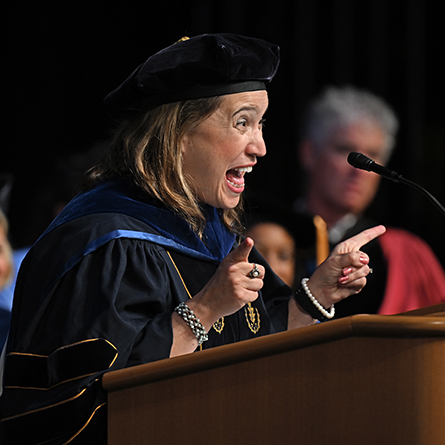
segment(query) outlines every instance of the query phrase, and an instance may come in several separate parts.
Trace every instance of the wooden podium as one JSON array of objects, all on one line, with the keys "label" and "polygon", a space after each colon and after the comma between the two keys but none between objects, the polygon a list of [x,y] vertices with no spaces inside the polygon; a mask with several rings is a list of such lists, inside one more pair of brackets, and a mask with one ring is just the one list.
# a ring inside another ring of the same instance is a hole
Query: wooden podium
[{"label": "wooden podium", "polygon": [[108,373],[104,376],[103,384],[108,393],[108,445],[127,444],[219,444],[223,445],[254,444],[347,444],[405,444],[445,444],[445,304],[393,316],[358,315],[288,332],[281,333]]}]

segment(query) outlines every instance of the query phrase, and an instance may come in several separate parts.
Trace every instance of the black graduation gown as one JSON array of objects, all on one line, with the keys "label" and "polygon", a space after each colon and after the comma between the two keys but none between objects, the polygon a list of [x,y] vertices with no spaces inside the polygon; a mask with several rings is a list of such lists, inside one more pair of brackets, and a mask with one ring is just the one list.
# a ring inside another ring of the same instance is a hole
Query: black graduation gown
[{"label": "black graduation gown", "polygon": [[[215,272],[220,261],[195,251],[193,241],[185,240],[183,244],[159,234],[140,213],[145,204],[136,196],[130,196],[136,210],[119,211],[119,199],[129,200],[125,187],[118,191],[117,204],[102,207],[99,201],[76,199],[61,215],[58,222],[36,243],[25,258],[19,273],[14,301],[4,372],[4,386],[2,398],[2,443],[66,443],[99,444],[106,442],[106,395],[101,385],[101,377],[104,372],[167,358],[172,344],[171,314],[176,306],[198,292]],[[252,250],[250,261],[264,264],[267,268],[265,284],[250,312],[246,314],[245,308],[224,319],[224,329],[211,329],[204,349],[287,329],[287,304],[291,291],[268,267],[258,252]],[[157,222],[159,230],[170,223],[163,220]],[[70,213],[72,206],[83,210]]]}]

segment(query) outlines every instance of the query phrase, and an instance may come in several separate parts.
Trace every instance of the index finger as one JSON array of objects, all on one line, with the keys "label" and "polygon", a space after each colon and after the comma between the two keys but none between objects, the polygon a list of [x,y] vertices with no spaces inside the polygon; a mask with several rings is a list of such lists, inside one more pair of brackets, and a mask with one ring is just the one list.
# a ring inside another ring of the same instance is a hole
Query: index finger
[{"label": "index finger", "polygon": [[340,254],[346,253],[358,250],[364,245],[368,243],[379,236],[385,233],[386,229],[383,225],[379,225],[365,230],[354,236],[344,241],[338,245],[335,249],[336,252]]}]

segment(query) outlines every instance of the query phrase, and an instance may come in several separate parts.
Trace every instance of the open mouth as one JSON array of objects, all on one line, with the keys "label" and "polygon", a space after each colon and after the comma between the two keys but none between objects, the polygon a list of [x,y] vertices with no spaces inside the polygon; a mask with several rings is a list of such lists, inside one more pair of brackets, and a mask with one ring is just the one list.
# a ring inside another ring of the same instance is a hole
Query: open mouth
[{"label": "open mouth", "polygon": [[236,168],[228,170],[226,173],[226,177],[227,181],[230,185],[236,189],[243,189],[245,185],[245,182],[244,177],[245,173],[250,173],[252,170],[252,166],[247,167],[237,168]]}]

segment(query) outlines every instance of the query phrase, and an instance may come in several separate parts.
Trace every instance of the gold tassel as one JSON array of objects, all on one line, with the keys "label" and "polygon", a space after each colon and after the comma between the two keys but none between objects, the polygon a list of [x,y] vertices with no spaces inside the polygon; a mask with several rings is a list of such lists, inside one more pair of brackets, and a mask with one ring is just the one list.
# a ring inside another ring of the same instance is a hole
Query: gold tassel
[{"label": "gold tassel", "polygon": [[328,234],[326,222],[318,215],[313,217],[313,222],[316,229],[316,254],[317,266],[321,264],[329,255],[330,251]]}]

